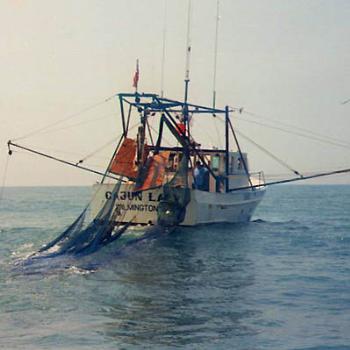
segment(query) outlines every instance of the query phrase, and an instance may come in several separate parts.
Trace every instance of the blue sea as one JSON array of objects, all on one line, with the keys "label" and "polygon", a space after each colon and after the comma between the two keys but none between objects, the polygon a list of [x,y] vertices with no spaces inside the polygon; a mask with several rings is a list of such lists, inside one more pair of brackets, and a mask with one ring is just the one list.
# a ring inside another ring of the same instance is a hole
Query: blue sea
[{"label": "blue sea", "polygon": [[140,232],[130,232],[120,240],[88,257],[77,259],[63,257],[28,265],[22,264],[26,256],[57,235],[77,217],[89,199],[90,189],[85,187],[67,188],[58,187],[42,188],[6,188],[0,207],[0,349],[232,349],[243,350],[266,349],[331,350],[350,349],[350,186],[302,186],[278,186],[270,188],[250,223],[234,225],[230,224],[183,228],[132,244],[125,244]]}]

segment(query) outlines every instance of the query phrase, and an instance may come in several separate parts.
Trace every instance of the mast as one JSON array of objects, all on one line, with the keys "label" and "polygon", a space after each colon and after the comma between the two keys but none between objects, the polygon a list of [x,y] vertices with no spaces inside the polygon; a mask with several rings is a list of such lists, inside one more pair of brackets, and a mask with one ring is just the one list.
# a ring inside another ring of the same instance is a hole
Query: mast
[{"label": "mast", "polygon": [[[216,19],[215,35],[214,42],[214,55],[213,76],[213,89],[212,106],[213,110],[215,110],[216,106],[216,84],[217,66],[217,62],[218,42],[219,22],[220,18],[219,13],[219,4],[220,6],[219,0],[217,0]],[[219,143],[220,137],[219,131],[217,125],[217,124],[214,120],[214,124],[217,137]],[[214,113],[213,111],[213,117],[216,117],[215,111]]]},{"label": "mast", "polygon": [[190,66],[191,44],[190,36],[191,18],[191,0],[188,0],[188,8],[187,29],[187,35],[186,52],[186,56],[185,77],[185,81],[184,79],[185,85],[184,106],[184,111],[183,111],[187,132],[188,138],[190,135],[190,130],[188,114],[188,104],[187,106],[188,98],[188,90],[190,79]]},{"label": "mast", "polygon": [[229,190],[229,108],[227,105],[225,108],[225,192],[228,192]]},{"label": "mast", "polygon": [[214,49],[214,58],[213,77],[213,109],[215,109],[216,105],[216,77],[217,65],[217,61],[218,41],[218,37],[219,21],[220,17],[219,16],[219,0],[217,0],[217,5],[216,24],[215,34]]},{"label": "mast", "polygon": [[139,74],[139,59],[137,59],[136,62],[136,69],[133,79],[133,86],[135,89],[135,94],[139,93],[138,92],[138,88]]},{"label": "mast", "polygon": [[163,42],[162,53],[161,72],[161,96],[163,99],[164,95],[164,76],[165,60],[166,42],[166,33],[167,15],[167,0],[164,0],[164,15],[163,34]]}]

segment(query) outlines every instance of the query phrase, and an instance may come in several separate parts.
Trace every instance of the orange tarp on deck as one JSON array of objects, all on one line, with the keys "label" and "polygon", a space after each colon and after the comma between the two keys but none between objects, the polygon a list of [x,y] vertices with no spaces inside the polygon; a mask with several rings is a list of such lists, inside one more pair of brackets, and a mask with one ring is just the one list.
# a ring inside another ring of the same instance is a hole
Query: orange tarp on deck
[{"label": "orange tarp on deck", "polygon": [[138,190],[145,190],[149,188],[152,188],[157,187],[162,185],[164,179],[166,167],[170,155],[170,151],[163,151],[156,155],[150,160],[150,164],[147,173],[146,177],[142,185]]},{"label": "orange tarp on deck", "polygon": [[137,167],[135,163],[136,149],[137,145],[135,140],[127,138],[125,138],[120,148],[114,158],[110,167],[109,172],[119,175],[125,176],[134,179],[137,175]]}]

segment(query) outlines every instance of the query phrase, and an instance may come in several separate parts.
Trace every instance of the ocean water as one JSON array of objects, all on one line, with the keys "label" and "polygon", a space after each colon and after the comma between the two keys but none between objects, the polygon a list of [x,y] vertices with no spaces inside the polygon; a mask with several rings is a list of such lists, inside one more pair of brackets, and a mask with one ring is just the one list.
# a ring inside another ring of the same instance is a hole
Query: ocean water
[{"label": "ocean water", "polygon": [[18,262],[54,237],[77,216],[90,196],[90,188],[6,188],[4,201],[0,204],[0,348],[7,349],[176,349],[286,349],[331,350],[350,349],[350,186],[304,186],[278,186],[270,188],[250,223],[235,225],[217,225],[178,229],[174,232],[126,246],[127,239],[140,233],[130,233],[119,242],[83,259],[59,258],[24,267]]}]

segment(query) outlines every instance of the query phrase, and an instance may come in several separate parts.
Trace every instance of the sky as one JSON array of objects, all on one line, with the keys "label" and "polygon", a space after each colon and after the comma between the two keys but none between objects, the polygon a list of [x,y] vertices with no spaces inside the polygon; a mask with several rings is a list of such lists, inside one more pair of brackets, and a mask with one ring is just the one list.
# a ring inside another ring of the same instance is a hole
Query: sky
[{"label": "sky", "polygon": [[[131,92],[136,58],[140,60],[139,91],[160,93],[163,35],[165,30],[165,54],[164,89],[166,98],[183,99],[188,0],[59,0],[0,0],[0,182],[4,175],[7,156],[7,139],[15,140],[19,143],[75,162],[117,137],[121,132],[118,107],[115,99],[103,101],[118,92]],[[350,0],[221,0],[218,43],[217,76],[217,106],[243,107],[245,113],[231,115],[233,123],[241,134],[246,135],[301,173],[350,168],[350,152],[345,143],[350,144],[350,104],[340,103],[350,98]],[[189,99],[194,103],[210,105],[212,99],[216,0],[192,0],[190,82]],[[6,185],[12,186],[89,185],[97,181],[99,177],[21,151],[13,153],[8,162]],[[242,149],[248,152],[251,170],[263,170],[269,176],[290,176],[290,172],[239,135]],[[195,136],[207,146],[219,145],[223,140],[219,122],[210,117],[194,120]],[[86,165],[103,171],[116,143],[111,144],[86,161]],[[322,179],[322,183],[350,183],[350,175]],[[65,122],[25,138],[20,137],[68,117]],[[301,129],[311,130],[316,141],[296,134],[305,133]],[[328,137],[344,146],[320,142]],[[295,133],[290,135],[283,130],[292,126]]]}]

